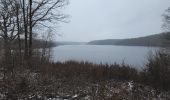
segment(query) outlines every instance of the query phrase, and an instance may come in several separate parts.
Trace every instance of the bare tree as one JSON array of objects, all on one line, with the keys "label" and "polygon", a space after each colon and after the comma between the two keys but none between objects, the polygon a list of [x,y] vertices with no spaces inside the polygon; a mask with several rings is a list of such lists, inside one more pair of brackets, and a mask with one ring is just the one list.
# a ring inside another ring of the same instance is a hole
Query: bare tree
[{"label": "bare tree", "polygon": [[1,0],[0,2],[1,6],[0,4],[0,11],[1,9],[0,14],[0,32],[1,30],[0,36],[4,39],[4,43],[8,43],[10,41],[14,40],[17,36],[17,34],[15,34],[15,30],[16,26],[15,21],[15,17],[13,16],[15,16],[13,12],[15,10],[11,9],[13,8],[9,6],[10,4],[10,0]]},{"label": "bare tree", "polygon": [[66,22],[65,18],[68,17],[68,16],[60,12],[60,11],[64,6],[68,4],[68,1],[66,0],[0,0],[0,32],[1,30],[0,36],[4,39],[5,43],[6,43],[13,40],[17,38],[18,40],[20,50],[21,52],[21,34],[25,33],[24,34],[24,38],[25,42],[24,44],[25,48],[25,57],[29,56],[27,55],[32,55],[32,48],[33,34],[37,26],[42,26],[48,28],[52,28],[48,25],[51,23],[56,24],[54,23],[62,22]]},{"label": "bare tree", "polygon": [[65,22],[65,20],[64,20],[67,16],[64,14],[60,12],[60,9],[69,3],[68,2],[67,0],[25,0],[20,0],[20,3],[22,8],[23,16],[23,20],[25,33],[25,50],[26,54],[29,53],[29,55],[32,55],[32,50],[33,32],[35,27],[38,26],[42,26],[50,28],[47,24],[46,26],[47,21],[49,23],[56,23],[60,21]]},{"label": "bare tree", "polygon": [[61,21],[66,23],[65,18],[68,17],[68,16],[60,12],[60,9],[69,3],[68,2],[67,0],[40,0],[42,1],[34,0],[30,0],[30,14],[29,18],[30,28],[29,43],[30,55],[32,51],[31,48],[32,50],[32,33],[33,35],[32,31],[35,26],[36,28],[36,25],[41,25],[49,28],[48,25],[44,25],[48,22],[49,23],[55,23]]},{"label": "bare tree", "polygon": [[23,16],[24,30],[25,34],[24,32],[25,36],[25,49],[23,50],[25,50],[24,54],[25,52],[25,57],[27,57],[28,53],[28,23],[27,18],[28,20],[27,15],[28,12],[27,11],[28,7],[26,2],[25,4],[25,0],[21,0],[23,1],[20,0],[20,3],[22,10]]},{"label": "bare tree", "polygon": [[0,35],[3,39],[4,41],[3,45],[4,43],[5,55],[6,56],[8,56],[10,54],[10,50],[8,49],[10,49],[11,41],[12,41],[17,38],[17,33],[15,32],[16,26],[16,22],[15,24],[16,18],[15,20],[15,15],[13,7],[9,6],[10,4],[11,6],[11,1],[9,0],[0,0],[0,32],[1,30]]},{"label": "bare tree", "polygon": [[15,31],[16,31],[17,35],[18,43],[18,45],[19,49],[18,47],[20,54],[20,58],[21,56],[21,36],[23,27],[21,26],[23,26],[22,22],[23,18],[22,15],[22,11],[21,7],[20,2],[19,0],[8,0],[10,1],[10,5],[7,6],[11,6],[14,11],[13,11],[15,19],[17,19],[15,21],[17,28]]},{"label": "bare tree", "polygon": [[3,41],[4,54],[3,52],[4,57],[3,61],[4,63],[3,67],[4,75],[5,77],[5,73],[9,72],[7,71],[12,71],[13,67],[13,58],[11,57],[12,53],[11,46],[11,42],[16,39],[18,35],[16,31],[16,19],[14,11],[15,11],[11,5],[12,2],[9,0],[0,0],[0,36],[2,37]]},{"label": "bare tree", "polygon": [[20,56],[21,58],[21,40],[20,36],[21,32],[21,30],[20,26],[21,28],[20,23],[20,19],[22,18],[19,17],[20,13],[20,6],[19,2],[16,1],[15,4],[16,14],[17,22],[16,20],[17,24],[18,38],[18,43]]},{"label": "bare tree", "polygon": [[[4,43],[11,42],[14,40],[18,39],[18,43],[19,51],[21,51],[21,36],[19,36],[23,33],[20,31],[24,28],[21,27],[23,26],[22,21],[23,18],[21,14],[22,14],[21,11],[21,6],[19,0],[1,0],[1,4],[0,2],[1,8],[1,23],[0,25],[2,33],[1,31],[1,37],[3,37],[4,41]],[[16,47],[16,44],[15,45]]]},{"label": "bare tree", "polygon": [[30,23],[29,27],[30,25],[29,36],[29,55],[32,55],[32,0],[29,0],[29,25]]},{"label": "bare tree", "polygon": [[166,9],[165,13],[163,15],[163,23],[162,27],[164,28],[166,32],[165,33],[165,38],[168,40],[170,40],[170,7],[167,9]]},{"label": "bare tree", "polygon": [[170,29],[170,6],[165,12],[163,15],[164,19],[163,18],[164,23],[163,24],[163,28],[164,28],[169,31]]}]

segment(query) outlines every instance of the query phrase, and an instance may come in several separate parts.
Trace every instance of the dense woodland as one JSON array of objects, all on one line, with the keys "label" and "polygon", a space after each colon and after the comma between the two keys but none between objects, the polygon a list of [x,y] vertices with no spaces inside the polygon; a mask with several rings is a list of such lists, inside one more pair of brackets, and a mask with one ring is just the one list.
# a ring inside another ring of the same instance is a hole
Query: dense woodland
[{"label": "dense woodland", "polygon": [[[53,28],[49,24],[55,24],[61,22],[67,22],[68,16],[62,13],[61,9],[68,4],[68,0],[0,0],[0,41],[1,45],[0,52],[0,99],[5,100],[46,100],[57,99],[62,100],[66,99],[71,100],[122,100],[129,99],[127,100],[162,99],[170,99],[170,57],[169,50],[170,49],[166,48],[149,57],[148,62],[144,67],[144,69],[140,71],[128,65],[122,64],[116,64],[111,65],[105,64],[94,64],[86,62],[81,62],[69,61],[64,63],[56,62],[52,62],[50,59],[50,47],[54,45],[51,41],[52,33]],[[166,12],[168,13],[164,15],[165,23],[164,27],[169,28],[170,13],[170,7]],[[42,27],[48,31],[42,33],[42,34],[46,33],[40,41],[35,34],[41,34]],[[40,47],[43,50],[39,50]]]},{"label": "dense woodland", "polygon": [[169,35],[170,33],[168,32],[164,32],[166,33],[157,34],[148,36],[135,38],[123,39],[112,39],[100,40],[96,40],[88,42],[88,44],[93,45],[118,45],[133,46],[146,46],[150,47],[151,46],[164,47],[168,47],[170,43],[170,40],[166,38],[170,37]]}]

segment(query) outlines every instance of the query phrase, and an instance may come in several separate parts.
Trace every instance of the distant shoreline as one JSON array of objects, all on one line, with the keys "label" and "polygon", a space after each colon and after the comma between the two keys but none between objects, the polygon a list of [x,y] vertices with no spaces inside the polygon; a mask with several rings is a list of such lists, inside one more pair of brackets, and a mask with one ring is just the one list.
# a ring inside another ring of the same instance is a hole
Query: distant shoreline
[{"label": "distant shoreline", "polygon": [[166,39],[168,37],[165,35],[169,34],[167,35],[169,36],[170,33],[161,33],[162,34],[157,34],[148,36],[135,38],[123,39],[111,39],[97,40],[91,41],[86,44],[93,45],[114,45],[129,46],[147,46],[151,47],[149,46],[154,47],[169,47],[170,45],[170,40]]}]

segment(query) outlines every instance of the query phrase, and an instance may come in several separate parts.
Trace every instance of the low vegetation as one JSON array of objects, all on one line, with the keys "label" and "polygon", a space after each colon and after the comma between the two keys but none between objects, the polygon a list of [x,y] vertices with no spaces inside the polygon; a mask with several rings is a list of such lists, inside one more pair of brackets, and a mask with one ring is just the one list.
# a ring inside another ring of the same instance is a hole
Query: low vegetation
[{"label": "low vegetation", "polygon": [[105,99],[118,100],[127,99],[131,100],[142,99],[152,99],[154,98],[159,99],[163,98],[164,99],[170,99],[170,65],[170,57],[167,53],[161,52],[158,53],[154,56],[150,58],[148,63],[143,71],[139,71],[127,65],[122,64],[122,65],[117,64],[111,65],[103,64],[99,64],[99,65],[86,62],[80,62],[70,61],[62,63],[58,62],[55,63],[50,61],[48,57],[48,53],[43,53],[47,56],[42,56],[42,53],[34,52],[34,56],[28,59],[19,58],[17,52],[13,51],[12,55],[7,58],[11,58],[6,63],[5,59],[1,59],[0,68],[1,66],[0,77],[0,98],[3,99],[32,99],[30,100],[39,99],[57,98],[60,99],[88,99],[86,100],[92,99],[96,99],[100,100]]},{"label": "low vegetation", "polygon": [[144,70],[144,74],[146,78],[146,81],[151,85],[156,88],[158,88],[164,90],[170,90],[170,54],[166,51],[160,51],[158,52],[154,55],[149,58],[148,60],[148,64],[146,64],[146,68]]}]

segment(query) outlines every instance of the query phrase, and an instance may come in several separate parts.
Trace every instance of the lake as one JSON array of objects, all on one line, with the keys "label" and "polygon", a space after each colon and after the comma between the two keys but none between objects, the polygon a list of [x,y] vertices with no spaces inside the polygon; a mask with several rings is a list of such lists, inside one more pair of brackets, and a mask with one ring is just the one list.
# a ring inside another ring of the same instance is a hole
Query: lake
[{"label": "lake", "polygon": [[114,64],[115,62],[118,63],[123,63],[131,65],[138,68],[142,68],[145,64],[147,61],[148,55],[156,50],[158,50],[158,48],[154,47],[133,46],[123,46],[105,45],[60,45],[62,46],[53,47],[52,50],[52,60],[56,62],[63,62],[71,60],[78,61],[86,61],[98,64],[102,63],[105,64]]}]

